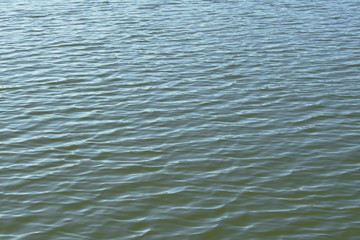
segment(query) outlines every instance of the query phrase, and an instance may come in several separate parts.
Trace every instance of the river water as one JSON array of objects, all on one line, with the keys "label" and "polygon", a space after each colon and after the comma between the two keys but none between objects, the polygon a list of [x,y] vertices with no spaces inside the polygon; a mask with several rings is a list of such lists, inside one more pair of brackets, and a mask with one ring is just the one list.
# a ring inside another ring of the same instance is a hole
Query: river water
[{"label": "river water", "polygon": [[103,239],[187,240],[317,239],[356,240],[360,235],[360,163],[360,5],[358,0],[320,0],[308,1],[286,0],[47,0],[0,0],[0,240],[96,240]]}]

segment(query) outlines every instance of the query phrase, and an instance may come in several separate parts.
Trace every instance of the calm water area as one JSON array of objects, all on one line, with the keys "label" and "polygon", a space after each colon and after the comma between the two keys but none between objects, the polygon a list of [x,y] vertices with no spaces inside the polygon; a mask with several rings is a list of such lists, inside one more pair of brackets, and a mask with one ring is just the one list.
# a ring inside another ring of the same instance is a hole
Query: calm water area
[{"label": "calm water area", "polygon": [[0,0],[0,240],[292,240],[360,240],[360,0],[122,0]]}]

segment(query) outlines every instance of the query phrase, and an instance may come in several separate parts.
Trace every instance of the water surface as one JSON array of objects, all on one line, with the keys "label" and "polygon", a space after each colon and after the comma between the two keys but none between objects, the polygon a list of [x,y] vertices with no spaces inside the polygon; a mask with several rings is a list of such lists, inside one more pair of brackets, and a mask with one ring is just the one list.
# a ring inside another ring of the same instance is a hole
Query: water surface
[{"label": "water surface", "polygon": [[248,239],[320,239],[356,240],[360,234],[359,198],[360,120],[359,48],[360,40],[360,6],[357,0],[330,1],[264,0],[123,0],[35,0],[0,1],[0,238],[21,240],[116,239],[229,240]]}]

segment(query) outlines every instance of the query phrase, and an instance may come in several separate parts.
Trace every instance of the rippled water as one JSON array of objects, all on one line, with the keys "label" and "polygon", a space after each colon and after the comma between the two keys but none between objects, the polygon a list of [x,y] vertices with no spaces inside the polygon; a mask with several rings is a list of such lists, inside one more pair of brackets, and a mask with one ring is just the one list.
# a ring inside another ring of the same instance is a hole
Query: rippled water
[{"label": "rippled water", "polygon": [[360,178],[360,83],[360,5],[358,0],[327,1],[269,0],[108,0],[16,0],[8,1],[0,0],[0,213],[0,239],[42,240],[81,239],[176,239],[180,240],[323,239],[354,240],[360,236],[359,192]]}]

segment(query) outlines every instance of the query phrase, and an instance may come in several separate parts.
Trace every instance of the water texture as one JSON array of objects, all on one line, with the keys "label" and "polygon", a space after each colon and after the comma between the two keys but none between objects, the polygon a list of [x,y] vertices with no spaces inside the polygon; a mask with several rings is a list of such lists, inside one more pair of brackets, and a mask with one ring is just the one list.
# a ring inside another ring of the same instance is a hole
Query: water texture
[{"label": "water texture", "polygon": [[354,240],[360,237],[360,211],[359,207],[360,165],[360,5],[358,0],[321,0],[309,1],[287,0],[66,0],[0,0],[0,239],[29,240],[97,240],[101,239],[190,240],[235,240],[280,239]]}]

